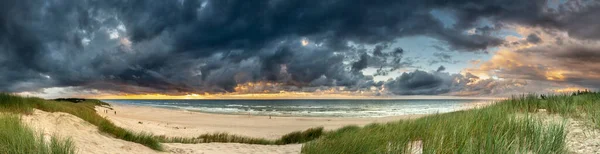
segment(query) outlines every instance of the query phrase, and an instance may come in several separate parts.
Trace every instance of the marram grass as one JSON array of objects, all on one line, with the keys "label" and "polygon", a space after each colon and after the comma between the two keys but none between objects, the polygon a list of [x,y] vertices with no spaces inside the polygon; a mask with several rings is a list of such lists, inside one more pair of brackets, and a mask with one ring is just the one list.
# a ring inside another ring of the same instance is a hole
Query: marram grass
[{"label": "marram grass", "polygon": [[484,108],[441,114],[432,115],[412,120],[405,120],[383,124],[372,124],[364,127],[350,126],[326,133],[317,140],[306,143],[302,149],[302,153],[315,154],[325,153],[332,154],[375,153],[410,153],[412,143],[421,142],[422,153],[549,153],[566,153],[566,138],[565,121],[544,122],[530,114],[543,112],[589,121],[600,129],[600,93],[584,91],[566,95],[537,95],[533,94],[517,96],[494,104]]},{"label": "marram grass", "polygon": [[271,145],[276,145],[298,143],[302,143],[316,139],[323,133],[323,127],[312,128],[305,131],[299,131],[290,133],[283,136],[277,140],[271,140],[260,138],[255,138],[224,133],[220,133],[204,134],[197,137],[174,137],[156,136],[149,133],[136,133],[114,125],[113,123],[97,114],[95,110],[95,106],[109,106],[109,104],[96,100],[87,100],[75,103],[66,101],[54,101],[37,98],[27,98],[4,93],[0,93],[0,113],[8,113],[31,114],[34,108],[48,112],[63,112],[71,114],[80,118],[98,127],[101,132],[107,133],[117,138],[133,142],[139,143],[155,150],[163,150],[161,143],[185,143],[192,144],[199,143],[222,142]]},{"label": "marram grass", "polygon": [[201,136],[191,138],[187,137],[173,137],[159,136],[157,137],[161,142],[166,143],[185,143],[189,144],[206,143],[218,142],[223,143],[241,143],[250,144],[273,145],[279,145],[300,143],[304,143],[319,138],[324,132],[322,127],[317,127],[315,128],[310,128],[304,131],[298,131],[289,133],[276,140],[271,140],[260,138],[255,138],[230,134],[226,133],[214,133],[199,135]]},{"label": "marram grass", "polygon": [[75,147],[73,143],[70,139],[61,139],[53,135],[47,142],[43,134],[37,133],[30,128],[26,127],[21,121],[18,115],[8,114],[0,114],[0,153],[13,154],[75,154]]},{"label": "marram grass", "polygon": [[137,133],[124,129],[113,124],[113,123],[97,114],[95,110],[95,106],[105,105],[109,104],[96,100],[87,100],[83,102],[75,103],[63,101],[53,101],[36,98],[27,98],[8,94],[0,93],[0,112],[9,113],[31,114],[34,108],[37,109],[48,112],[63,112],[71,114],[80,118],[98,127],[100,131],[111,135],[117,138],[141,144],[155,150],[162,150],[162,147],[159,141],[152,135],[148,133]]},{"label": "marram grass", "polygon": [[[302,148],[302,153],[408,153],[413,149],[409,146],[416,142],[421,143],[422,153],[566,153],[565,139],[566,133],[564,121],[548,123],[529,114],[542,111],[563,116],[588,120],[600,129],[600,94],[585,91],[567,95],[538,96],[533,94],[520,96],[499,102],[484,108],[432,115],[417,119],[396,121],[385,124],[371,124],[364,127],[348,126],[332,131],[325,131],[321,128],[314,128],[304,131],[292,132],[276,140],[271,140],[247,137],[223,133],[204,134],[197,137],[174,137],[156,136],[146,133],[134,133],[117,126],[95,113],[94,107],[100,105],[108,105],[100,101],[93,100],[77,103],[72,103],[49,101],[37,98],[25,98],[7,94],[0,94],[0,112],[22,113],[27,114],[32,112],[34,108],[49,112],[66,112],[79,117],[97,126],[102,131],[124,140],[136,142],[157,150],[162,150],[160,143],[194,143],[227,142],[256,144],[275,145],[297,143],[305,143]],[[68,147],[73,145],[69,142],[60,142],[56,139],[56,147]],[[0,149],[8,146],[1,144]]]}]

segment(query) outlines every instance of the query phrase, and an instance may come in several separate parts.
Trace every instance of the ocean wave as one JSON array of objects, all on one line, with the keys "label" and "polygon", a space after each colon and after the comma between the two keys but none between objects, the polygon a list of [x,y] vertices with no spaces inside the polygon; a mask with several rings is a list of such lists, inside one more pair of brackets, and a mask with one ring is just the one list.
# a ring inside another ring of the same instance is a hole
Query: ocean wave
[{"label": "ocean wave", "polygon": [[241,114],[264,115],[287,116],[308,116],[337,117],[380,117],[419,114],[426,114],[450,112],[458,110],[466,104],[471,103],[470,101],[444,101],[440,102],[432,101],[400,101],[396,102],[392,101],[381,102],[373,101],[367,101],[363,102],[357,101],[349,101],[352,103],[340,103],[340,101],[322,101],[318,100],[290,102],[284,101],[252,101],[236,100],[232,101],[188,100],[184,101],[174,100],[163,101],[159,100],[145,101],[133,100],[125,100],[121,101],[109,101],[112,103],[118,103],[149,106],[165,108],[180,109],[189,111],[200,112],[224,114]]}]

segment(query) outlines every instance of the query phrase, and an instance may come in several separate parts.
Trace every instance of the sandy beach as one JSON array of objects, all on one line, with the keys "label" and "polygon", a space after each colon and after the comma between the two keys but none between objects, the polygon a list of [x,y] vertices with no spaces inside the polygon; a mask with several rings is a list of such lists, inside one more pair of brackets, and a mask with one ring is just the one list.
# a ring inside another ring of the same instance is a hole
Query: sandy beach
[{"label": "sandy beach", "polygon": [[[426,115],[413,115],[377,118],[291,117],[276,117],[245,115],[230,115],[212,114],[171,109],[113,104],[111,109],[104,107],[96,107],[97,112],[121,127],[138,132],[149,132],[157,135],[191,137],[206,133],[223,132],[253,137],[258,137],[274,139],[293,131],[299,131],[314,127],[323,127],[328,130],[339,128],[348,125],[356,125],[361,126],[371,123],[383,123],[397,120],[418,118]],[[140,144],[114,138],[108,134],[100,132],[97,127],[73,115],[60,112],[51,113],[35,109],[33,114],[22,116],[23,122],[41,133],[48,138],[53,135],[71,139],[77,148],[76,153],[110,154],[125,153],[138,153],[142,154],[157,153],[196,154],[296,154],[301,152],[302,144],[274,145],[263,145],[232,143],[208,143],[196,144],[162,143],[166,151],[156,151]],[[582,123],[583,121],[568,119],[566,125],[568,129],[566,138],[569,151],[573,153],[598,153],[595,147],[599,145],[596,135],[598,131]],[[544,119],[552,119],[549,121],[559,121],[556,115],[536,114]]]},{"label": "sandy beach", "polygon": [[[180,110],[118,104],[112,104],[111,109],[103,107],[96,107],[96,111],[101,115],[112,121],[118,126],[138,132],[148,132],[158,135],[163,135],[171,137],[194,137],[205,133],[224,132],[245,136],[272,139],[278,138],[285,134],[295,131],[301,131],[309,128],[318,127],[323,127],[327,130],[335,129],[349,125],[355,125],[362,126],[372,123],[383,123],[397,120],[417,118],[425,115],[411,115],[390,117],[374,118],[353,118],[331,117],[277,117],[246,115],[235,115],[213,114]],[[166,143],[164,145],[168,153],[195,154],[193,153],[214,154],[233,154],[237,153],[274,154],[295,154],[300,153],[302,144],[278,145],[259,145],[232,143],[178,144],[180,143]],[[152,152],[147,148],[140,145],[138,146],[127,146],[128,151],[135,151]]]},{"label": "sandy beach", "polygon": [[[112,104],[112,110],[101,107],[96,107],[97,113],[113,121],[118,126],[135,131],[142,132],[150,132],[156,135],[191,137],[207,133],[224,132],[246,136],[273,139],[278,138],[285,134],[295,131],[300,131],[315,127],[323,127],[327,130],[335,129],[349,125],[355,125],[362,126],[372,123],[382,123],[404,119],[418,118],[425,115],[412,115],[376,118],[355,118],[333,117],[277,117],[246,115],[235,115],[213,114],[181,110],[116,104]],[[103,112],[108,109],[108,113]]]},{"label": "sandy beach", "polygon": [[[281,117],[271,116],[212,114],[182,110],[118,104],[112,104],[111,108],[96,106],[97,113],[123,128],[137,132],[147,132],[157,135],[162,135],[170,137],[195,137],[207,133],[223,132],[245,136],[272,139],[276,139],[285,134],[295,131],[302,131],[309,128],[322,127],[328,131],[350,125],[363,126],[372,123],[383,123],[405,119],[413,119],[425,116],[426,115],[411,115],[375,118],[314,117]],[[301,152],[302,144],[274,145],[265,145],[230,143],[209,143],[195,144],[163,143],[165,151],[156,151],[140,144],[117,139],[108,134],[100,132],[97,127],[73,115],[60,112],[51,113],[35,109],[32,115],[26,115],[22,118],[25,123],[47,137],[54,135],[71,139],[77,148],[77,153],[95,153],[102,154],[125,153],[165,153],[190,154],[296,154]],[[464,108],[478,107],[475,105]]]},{"label": "sandy beach", "polygon": [[165,151],[163,152],[156,151],[137,143],[117,139],[99,131],[97,127],[77,117],[70,114],[59,112],[52,113],[39,110],[34,110],[33,114],[23,116],[22,118],[25,124],[42,134],[48,139],[53,135],[59,136],[64,139],[70,139],[76,146],[76,153],[87,154],[145,154],[164,153],[187,154],[296,154],[300,152],[302,144],[278,145],[257,145],[233,143],[216,143],[194,144],[164,143]]}]

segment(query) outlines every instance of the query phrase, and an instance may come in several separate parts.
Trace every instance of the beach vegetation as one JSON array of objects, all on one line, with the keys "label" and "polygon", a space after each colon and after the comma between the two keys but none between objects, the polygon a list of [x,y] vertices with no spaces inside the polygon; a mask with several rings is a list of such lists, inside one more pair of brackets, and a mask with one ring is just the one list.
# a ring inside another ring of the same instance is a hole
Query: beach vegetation
[{"label": "beach vegetation", "polygon": [[[382,124],[371,124],[363,127],[351,126],[328,132],[318,139],[306,143],[302,149],[302,153],[328,153],[332,154],[363,153],[411,153],[416,149],[423,153],[566,153],[566,118],[572,118],[587,121],[600,129],[600,93],[585,91],[580,91],[572,94],[552,95],[540,95],[532,94],[516,96],[503,101],[499,101],[487,107],[441,114],[437,114],[411,120],[404,120]],[[558,115],[559,119],[550,119],[546,116],[539,115]]]},{"label": "beach vegetation", "polygon": [[109,104],[99,100],[87,99],[75,103],[67,100],[63,101],[59,101],[45,100],[40,98],[28,97],[23,97],[10,94],[0,93],[0,112],[7,113],[32,114],[34,109],[36,109],[48,112],[62,112],[71,114],[80,118],[98,127],[100,131],[112,135],[113,137],[141,144],[155,150],[162,150],[162,147],[159,141],[151,133],[137,132],[133,132],[117,126],[105,118],[96,113],[95,106],[110,106]]},{"label": "beach vegetation", "polygon": [[15,154],[21,153],[24,154],[75,154],[75,147],[73,143],[69,138],[65,139],[60,138],[54,135],[49,138],[51,139],[47,141],[46,137],[41,133],[36,132],[30,128],[23,124],[19,116],[14,114],[0,114],[0,153]]},{"label": "beach vegetation", "polygon": [[[440,114],[435,114],[416,119],[401,120],[396,122],[370,124],[363,127],[353,125],[327,131],[320,127],[289,133],[278,139],[255,138],[226,133],[211,133],[200,135],[196,137],[179,137],[157,136],[147,133],[137,133],[118,127],[108,120],[96,113],[95,106],[109,107],[109,104],[96,100],[65,99],[56,101],[33,98],[21,97],[9,94],[0,94],[0,112],[7,114],[14,113],[31,114],[35,108],[48,112],[63,112],[72,114],[99,127],[99,130],[117,138],[142,144],[156,150],[162,150],[160,143],[178,143],[191,144],[216,142],[273,145],[304,143],[301,153],[410,153],[416,150],[425,153],[565,153],[567,149],[566,144],[566,118],[570,118],[587,121],[596,128],[600,128],[600,93],[585,91],[580,91],[572,94],[554,95],[540,95],[532,94],[515,96],[505,100],[499,101],[485,107]],[[68,146],[66,142],[61,142],[57,139],[56,145]],[[539,115],[556,115],[559,119],[550,119],[546,116]]]},{"label": "beach vegetation", "polygon": [[292,132],[282,136],[281,138],[273,140],[243,136],[226,133],[211,133],[200,135],[197,137],[177,137],[157,136],[160,142],[167,143],[183,143],[187,144],[208,143],[216,142],[225,143],[239,143],[250,144],[273,145],[279,145],[300,143],[304,143],[319,138],[324,132],[323,127],[317,127],[315,128],[310,128],[304,131],[300,131]]}]

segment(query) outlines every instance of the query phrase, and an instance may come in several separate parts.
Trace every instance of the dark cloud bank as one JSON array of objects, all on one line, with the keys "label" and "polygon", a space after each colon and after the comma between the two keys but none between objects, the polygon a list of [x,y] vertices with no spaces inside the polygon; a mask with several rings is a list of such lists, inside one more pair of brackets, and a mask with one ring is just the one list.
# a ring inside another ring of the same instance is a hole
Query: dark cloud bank
[{"label": "dark cloud bank", "polygon": [[[325,87],[342,86],[350,90],[357,90],[383,86],[391,93],[400,95],[411,94],[440,94],[464,91],[489,93],[489,83],[481,87],[465,85],[469,81],[478,78],[470,74],[464,75],[443,73],[444,67],[432,72],[418,71],[403,74],[395,79],[383,82],[374,82],[371,76],[364,76],[360,71],[368,67],[379,68],[378,74],[384,74],[411,64],[403,60],[403,52],[417,52],[388,47],[395,39],[408,36],[424,35],[437,39],[454,51],[482,52],[506,42],[489,34],[495,29],[477,24],[484,18],[498,28],[505,24],[516,24],[545,27],[567,31],[575,37],[583,39],[599,39],[598,20],[590,20],[598,15],[599,6],[593,2],[568,2],[556,8],[548,8],[548,2],[539,0],[417,0],[373,0],[369,1],[353,0],[269,0],[259,1],[237,0],[168,0],[158,1],[136,0],[30,0],[5,0],[0,2],[0,91],[16,92],[38,90],[42,88],[70,86],[91,89],[129,93],[161,93],[180,94],[192,92],[233,92],[236,85],[258,81],[278,83],[288,90],[302,90],[309,91]],[[435,10],[455,15],[455,25],[447,26],[430,12]],[[543,41],[533,34],[526,39],[534,43]],[[465,31],[477,28],[477,33],[468,35]],[[375,45],[376,49],[368,50],[364,45]],[[306,40],[310,43],[303,47],[302,40]]]}]

